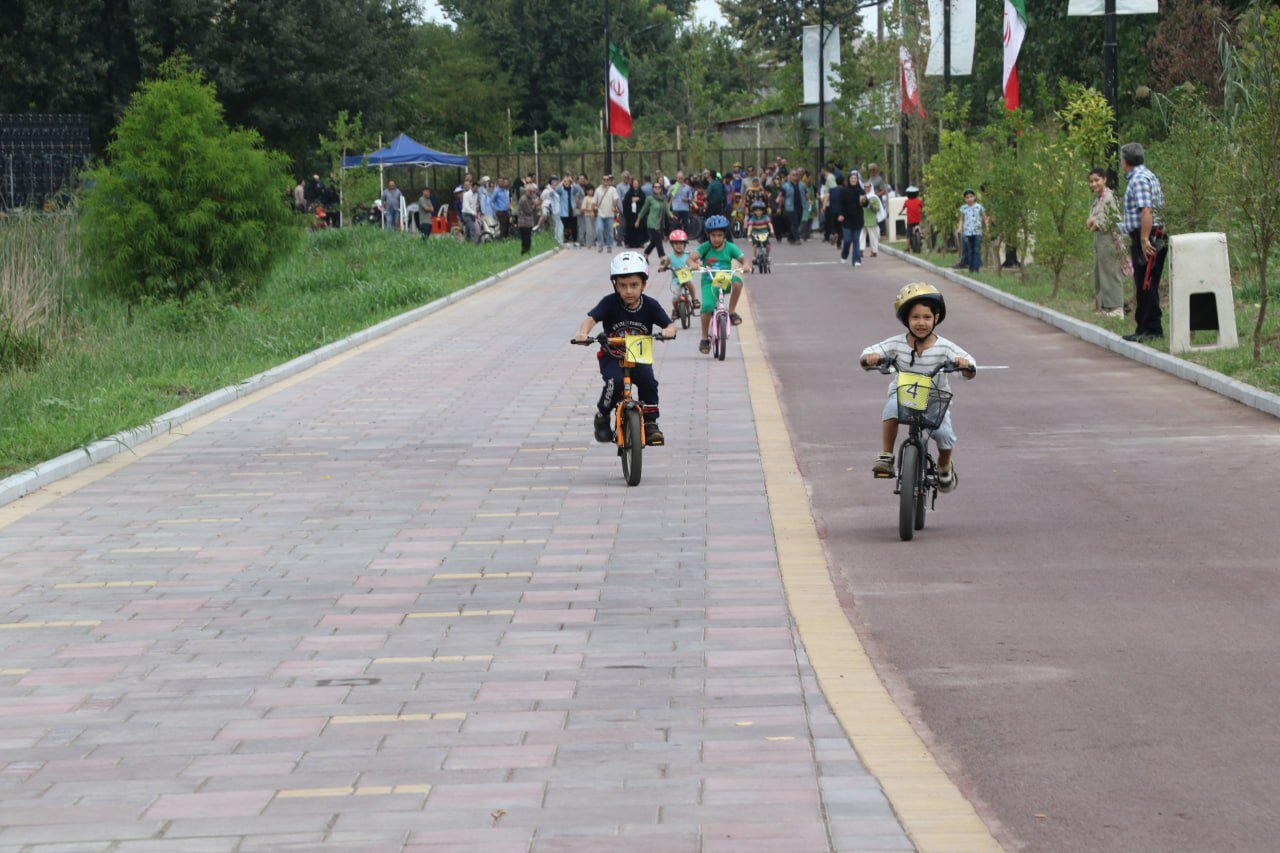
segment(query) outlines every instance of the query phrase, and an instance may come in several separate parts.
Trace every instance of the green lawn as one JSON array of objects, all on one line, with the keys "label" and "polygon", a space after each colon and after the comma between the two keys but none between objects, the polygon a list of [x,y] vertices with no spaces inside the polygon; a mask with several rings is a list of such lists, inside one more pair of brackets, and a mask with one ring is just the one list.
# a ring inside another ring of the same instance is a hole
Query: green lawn
[{"label": "green lawn", "polygon": [[[280,263],[261,290],[247,301],[234,305],[207,299],[180,304],[151,304],[129,310],[121,303],[79,292],[79,282],[64,282],[66,307],[61,336],[33,366],[0,368],[0,476],[8,475],[115,433],[138,426],[190,400],[253,375],[392,316],[458,290],[520,262],[518,240],[479,245],[462,244],[448,238],[430,240],[360,227],[308,234],[296,252]],[[550,235],[537,237],[533,255],[552,247]]]},{"label": "green lawn", "polygon": [[[1033,263],[1026,268],[1025,278],[1018,269],[1002,270],[993,269],[984,257],[984,269],[976,274],[964,274],[1005,292],[1122,335],[1134,331],[1132,319],[1106,318],[1095,314],[1092,295],[1092,267],[1078,261],[1063,270],[1058,296],[1052,296],[1052,272]],[[1184,354],[1180,357],[1272,393],[1280,393],[1280,305],[1274,299],[1270,304],[1263,334],[1264,342],[1259,363],[1255,365],[1252,358],[1252,341],[1259,307],[1252,302],[1241,300],[1241,288],[1237,285],[1235,310],[1239,345],[1238,349]],[[925,251],[921,258],[940,267],[949,268],[958,263],[958,254]],[[1163,352],[1169,351],[1166,339],[1147,344]],[[1195,333],[1197,342],[1211,342],[1213,333]],[[889,244],[905,251],[905,243]],[[1168,313],[1166,304],[1165,326],[1168,333]]]}]

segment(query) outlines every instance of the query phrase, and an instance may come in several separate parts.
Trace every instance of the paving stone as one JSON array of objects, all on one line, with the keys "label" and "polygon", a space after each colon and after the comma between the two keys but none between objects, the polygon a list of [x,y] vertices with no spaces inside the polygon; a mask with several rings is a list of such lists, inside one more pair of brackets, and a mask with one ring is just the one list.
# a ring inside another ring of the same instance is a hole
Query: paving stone
[{"label": "paving stone", "polygon": [[[568,251],[306,379],[284,386],[0,530],[0,621],[48,624],[0,633],[0,661],[25,673],[0,676],[0,847],[146,850],[697,851],[911,849],[874,779],[863,769],[821,696],[786,609],[742,361],[713,362],[696,354],[686,336],[658,352],[668,445],[645,453],[644,483],[627,488],[614,453],[591,440],[590,420],[600,381],[594,358],[553,330],[607,289],[606,257]],[[494,320],[507,315],[536,330],[514,345],[494,346]]]}]

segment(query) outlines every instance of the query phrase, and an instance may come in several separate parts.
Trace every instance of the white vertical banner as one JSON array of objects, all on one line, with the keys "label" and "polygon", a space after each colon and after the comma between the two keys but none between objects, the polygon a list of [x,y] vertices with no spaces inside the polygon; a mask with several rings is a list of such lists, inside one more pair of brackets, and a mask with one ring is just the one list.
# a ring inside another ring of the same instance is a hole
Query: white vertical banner
[{"label": "white vertical banner", "polygon": [[[1116,14],[1157,14],[1159,10],[1157,0],[1116,0]],[[1067,16],[1099,16],[1104,15],[1105,7],[1105,0],[1069,0]]]},{"label": "white vertical banner", "polygon": [[[951,0],[950,75],[955,76],[965,76],[972,74],[976,24],[976,0]],[[930,24],[930,47],[925,74],[929,76],[944,76],[944,0],[929,0]]]},{"label": "white vertical banner", "polygon": [[[805,105],[817,105],[819,100],[819,26],[805,26],[803,30],[802,47],[804,101]],[[825,101],[830,102],[835,99],[840,83],[838,68],[840,61],[840,35],[838,25],[826,25],[826,42],[822,52],[822,65],[825,69]]]}]

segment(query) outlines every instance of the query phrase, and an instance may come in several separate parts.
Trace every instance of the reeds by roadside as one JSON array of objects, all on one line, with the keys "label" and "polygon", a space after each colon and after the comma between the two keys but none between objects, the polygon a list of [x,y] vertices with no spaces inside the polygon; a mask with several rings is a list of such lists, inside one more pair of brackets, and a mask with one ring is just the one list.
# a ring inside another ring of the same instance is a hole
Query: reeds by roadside
[{"label": "reeds by roadside", "polygon": [[21,209],[0,214],[0,370],[33,366],[40,356],[62,334],[65,297],[80,271],[80,252],[75,210],[46,213]]}]

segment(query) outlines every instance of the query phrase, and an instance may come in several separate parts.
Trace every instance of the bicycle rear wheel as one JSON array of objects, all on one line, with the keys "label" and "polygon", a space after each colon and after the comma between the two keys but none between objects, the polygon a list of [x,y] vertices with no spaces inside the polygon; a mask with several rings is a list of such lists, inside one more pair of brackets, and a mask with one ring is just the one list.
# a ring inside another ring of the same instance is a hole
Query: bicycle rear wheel
[{"label": "bicycle rear wheel", "polygon": [[916,492],[920,460],[918,447],[912,443],[903,446],[899,471],[899,534],[902,541],[911,541],[914,536],[916,520],[917,500]]},{"label": "bicycle rear wheel", "polygon": [[724,362],[727,352],[727,345],[729,322],[729,318],[727,314],[721,313],[714,318],[716,327],[716,333],[713,348],[715,358]]},{"label": "bicycle rear wheel", "polygon": [[624,478],[628,486],[637,486],[641,480],[642,466],[642,456],[644,441],[642,433],[641,415],[639,409],[631,408],[623,411],[623,445],[620,451]]},{"label": "bicycle rear wheel", "polygon": [[682,328],[687,330],[690,326],[691,320],[691,310],[688,302],[682,298],[678,303],[677,311]]}]

